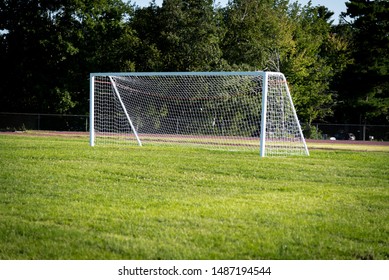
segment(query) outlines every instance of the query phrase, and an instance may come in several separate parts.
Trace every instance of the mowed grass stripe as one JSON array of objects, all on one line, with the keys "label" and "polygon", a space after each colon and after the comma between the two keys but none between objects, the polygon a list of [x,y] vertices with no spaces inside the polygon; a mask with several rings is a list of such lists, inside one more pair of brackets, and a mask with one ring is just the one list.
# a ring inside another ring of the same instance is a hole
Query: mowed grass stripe
[{"label": "mowed grass stripe", "polygon": [[389,154],[385,152],[356,152],[341,150],[313,150],[310,157],[260,158],[256,152],[210,150],[199,148],[169,147],[156,145],[141,147],[89,147],[87,139],[82,137],[49,137],[0,135],[0,259],[389,259]]}]

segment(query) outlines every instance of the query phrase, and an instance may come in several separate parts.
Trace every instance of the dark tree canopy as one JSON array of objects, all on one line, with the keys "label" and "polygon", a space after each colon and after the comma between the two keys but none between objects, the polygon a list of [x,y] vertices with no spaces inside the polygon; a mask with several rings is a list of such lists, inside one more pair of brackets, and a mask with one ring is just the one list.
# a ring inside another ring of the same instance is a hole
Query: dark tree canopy
[{"label": "dark tree canopy", "polygon": [[157,6],[153,0],[148,7],[139,7],[121,0],[5,0],[0,2],[0,62],[4,70],[0,82],[0,112],[79,113],[88,114],[89,85],[88,80],[90,72],[140,71],[206,71],[261,70],[280,71],[286,73],[300,119],[304,122],[320,121],[388,123],[389,27],[389,1],[350,0],[346,3],[347,9],[339,23],[334,24],[333,12],[324,6],[313,6],[311,2],[303,6],[294,1],[284,0],[232,0],[224,7],[218,6],[211,0],[164,0],[162,6]]},{"label": "dark tree canopy", "polygon": [[90,71],[112,71],[133,70],[131,58],[131,50],[139,41],[125,21],[131,16],[132,8],[128,5],[119,0],[81,1],[73,0],[42,1],[34,0],[5,0],[0,7],[1,48],[1,65],[6,65],[7,71],[2,75],[0,87],[1,93],[1,111],[36,112],[46,113],[53,112],[85,111],[87,107],[87,80]]},{"label": "dark tree canopy", "polygon": [[340,76],[340,81],[337,87],[340,93],[338,111],[337,117],[348,122],[368,122],[375,121],[379,123],[384,123],[389,121],[389,78],[389,20],[389,1],[382,1],[354,0],[346,3],[347,11],[342,15],[351,18],[351,23],[344,23],[343,29],[349,29],[349,35],[351,43],[351,56],[353,61]]}]

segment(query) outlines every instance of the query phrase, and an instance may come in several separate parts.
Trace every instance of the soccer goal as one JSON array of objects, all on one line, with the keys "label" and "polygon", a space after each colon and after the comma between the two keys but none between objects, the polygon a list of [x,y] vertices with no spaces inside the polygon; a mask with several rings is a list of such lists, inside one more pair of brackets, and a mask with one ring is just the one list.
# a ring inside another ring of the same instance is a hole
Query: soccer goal
[{"label": "soccer goal", "polygon": [[167,145],[200,145],[212,148],[236,150],[241,149],[258,150],[261,156],[309,155],[308,151],[288,87],[285,77],[282,73],[272,72],[170,72],[168,73],[90,73],[90,145],[107,144],[134,145],[162,144]]}]

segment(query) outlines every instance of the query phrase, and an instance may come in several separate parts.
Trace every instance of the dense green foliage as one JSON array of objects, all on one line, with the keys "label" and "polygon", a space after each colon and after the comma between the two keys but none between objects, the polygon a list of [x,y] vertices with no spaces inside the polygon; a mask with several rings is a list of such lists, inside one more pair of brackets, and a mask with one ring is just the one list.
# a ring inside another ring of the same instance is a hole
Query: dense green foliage
[{"label": "dense green foliage", "polygon": [[[343,94],[339,98],[338,113],[348,115],[336,116],[345,118],[347,121],[359,119],[361,123],[375,119],[382,123],[389,122],[389,29],[389,1],[385,0],[377,1],[356,0],[347,4],[348,9],[346,15],[350,17],[353,21],[352,25],[344,23],[338,27],[341,32],[348,33],[351,44],[351,54],[354,61],[350,64],[340,77],[342,82],[335,87]],[[352,109],[351,111],[348,104],[352,104]]]},{"label": "dense green foliage", "polygon": [[389,259],[389,207],[389,167],[387,147],[385,152],[357,152],[334,150],[311,150],[311,157],[269,158],[260,159],[257,153],[159,146],[129,147],[88,147],[87,138],[41,137],[27,134],[23,136],[0,135],[0,259]]},{"label": "dense green foliage", "polygon": [[4,70],[0,78],[0,112],[88,113],[88,78],[90,72],[145,71],[203,71],[266,70],[281,71],[287,75],[300,119],[308,123],[320,120],[355,123],[388,123],[388,94],[389,2],[385,0],[350,0],[342,20],[336,25],[330,17],[334,14],[324,6],[300,5],[290,0],[233,0],[225,7],[215,6],[212,0],[165,0],[160,8],[153,2],[147,7],[141,8],[120,0],[59,0],[53,1],[31,0],[5,0],[0,2],[0,63]]}]

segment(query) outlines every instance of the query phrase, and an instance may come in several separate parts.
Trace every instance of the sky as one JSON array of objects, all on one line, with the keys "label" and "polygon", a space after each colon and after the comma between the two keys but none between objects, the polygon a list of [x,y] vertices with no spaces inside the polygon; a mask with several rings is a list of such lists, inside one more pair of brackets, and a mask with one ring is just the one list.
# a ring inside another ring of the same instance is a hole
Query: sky
[{"label": "sky", "polygon": [[[345,12],[346,10],[345,2],[348,2],[345,0],[311,0],[313,6],[322,5],[327,7],[330,11],[334,12],[334,15],[332,19],[333,19],[335,23],[337,23],[341,12]],[[138,6],[144,7],[149,5],[150,1],[151,0],[131,0],[132,4],[133,3],[135,2]],[[290,2],[292,2],[296,1],[303,5],[305,5],[310,1],[308,0],[290,0]],[[229,0],[216,0],[216,2],[220,2],[222,6],[229,2],[227,1]],[[161,4],[163,0],[156,0],[157,5],[161,5]]]}]

